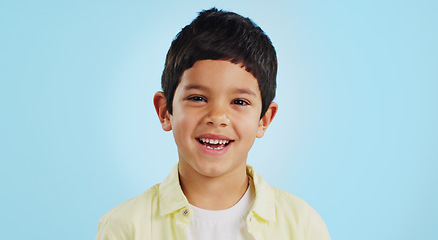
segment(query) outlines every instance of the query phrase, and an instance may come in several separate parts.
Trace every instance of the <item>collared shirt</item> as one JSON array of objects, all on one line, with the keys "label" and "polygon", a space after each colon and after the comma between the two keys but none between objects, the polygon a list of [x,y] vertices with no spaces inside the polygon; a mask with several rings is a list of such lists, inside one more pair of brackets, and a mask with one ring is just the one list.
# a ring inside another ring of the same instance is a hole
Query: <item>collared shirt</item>
[{"label": "collared shirt", "polygon": [[[129,200],[112,209],[99,220],[97,240],[140,240],[185,239],[185,229],[189,224],[193,214],[190,206],[180,187],[177,164],[163,182],[152,187],[140,195]],[[246,219],[248,232],[253,236],[255,240],[270,239],[311,240],[331,240],[325,224],[317,212],[301,199],[291,194],[267,184],[260,175],[256,173],[252,167],[247,165],[247,173],[254,184],[256,196],[252,207]]]}]

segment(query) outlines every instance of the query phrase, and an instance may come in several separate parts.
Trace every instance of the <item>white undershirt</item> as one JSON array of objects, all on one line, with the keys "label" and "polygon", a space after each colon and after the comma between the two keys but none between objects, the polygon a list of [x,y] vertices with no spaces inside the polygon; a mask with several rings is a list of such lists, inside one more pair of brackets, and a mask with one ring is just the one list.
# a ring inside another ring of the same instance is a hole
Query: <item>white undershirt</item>
[{"label": "white undershirt", "polygon": [[249,186],[243,197],[235,205],[228,209],[215,211],[213,210],[207,210],[196,207],[190,204],[190,206],[193,210],[193,217],[189,225],[185,230],[186,236],[188,240],[248,240],[253,239],[251,235],[248,232],[246,224],[246,218],[253,202],[255,196],[253,187]]}]

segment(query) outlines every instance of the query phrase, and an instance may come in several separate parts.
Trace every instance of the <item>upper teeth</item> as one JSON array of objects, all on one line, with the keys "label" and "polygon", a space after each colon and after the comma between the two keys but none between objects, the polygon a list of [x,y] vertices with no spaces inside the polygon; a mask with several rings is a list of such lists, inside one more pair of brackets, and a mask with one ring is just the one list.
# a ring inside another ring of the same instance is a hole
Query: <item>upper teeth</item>
[{"label": "upper teeth", "polygon": [[201,141],[205,143],[214,144],[226,144],[230,141],[228,140],[222,140],[214,139],[200,138]]}]

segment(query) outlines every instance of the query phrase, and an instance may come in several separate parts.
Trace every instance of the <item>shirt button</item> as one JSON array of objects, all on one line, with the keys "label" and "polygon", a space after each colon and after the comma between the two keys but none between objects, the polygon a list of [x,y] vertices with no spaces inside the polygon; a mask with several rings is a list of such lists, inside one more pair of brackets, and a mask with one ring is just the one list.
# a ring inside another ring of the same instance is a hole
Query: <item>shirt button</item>
[{"label": "shirt button", "polygon": [[183,216],[187,216],[186,217],[190,214],[190,212],[188,208],[184,208],[182,211]]}]

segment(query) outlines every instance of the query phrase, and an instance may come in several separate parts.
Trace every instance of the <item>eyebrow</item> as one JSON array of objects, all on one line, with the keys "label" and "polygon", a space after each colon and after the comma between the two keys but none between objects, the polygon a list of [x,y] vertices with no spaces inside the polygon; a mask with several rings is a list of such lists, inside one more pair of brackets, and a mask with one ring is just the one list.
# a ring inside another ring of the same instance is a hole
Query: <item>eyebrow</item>
[{"label": "eyebrow", "polygon": [[251,90],[252,89],[246,88],[239,88],[237,89],[236,89],[232,92],[239,94],[246,94],[256,96],[258,95]]},{"label": "eyebrow", "polygon": [[[233,92],[235,94],[246,94],[254,96],[257,96],[257,94],[250,89],[248,88],[236,88],[238,89],[234,89]],[[193,89],[199,90],[203,90],[206,91],[210,88],[201,85],[191,84],[184,87],[184,89],[185,91]]]},{"label": "eyebrow", "polygon": [[207,87],[205,87],[201,85],[200,85],[190,84],[192,85],[188,85],[184,87],[184,90],[187,90],[185,91],[193,89],[203,90],[207,90]]}]

